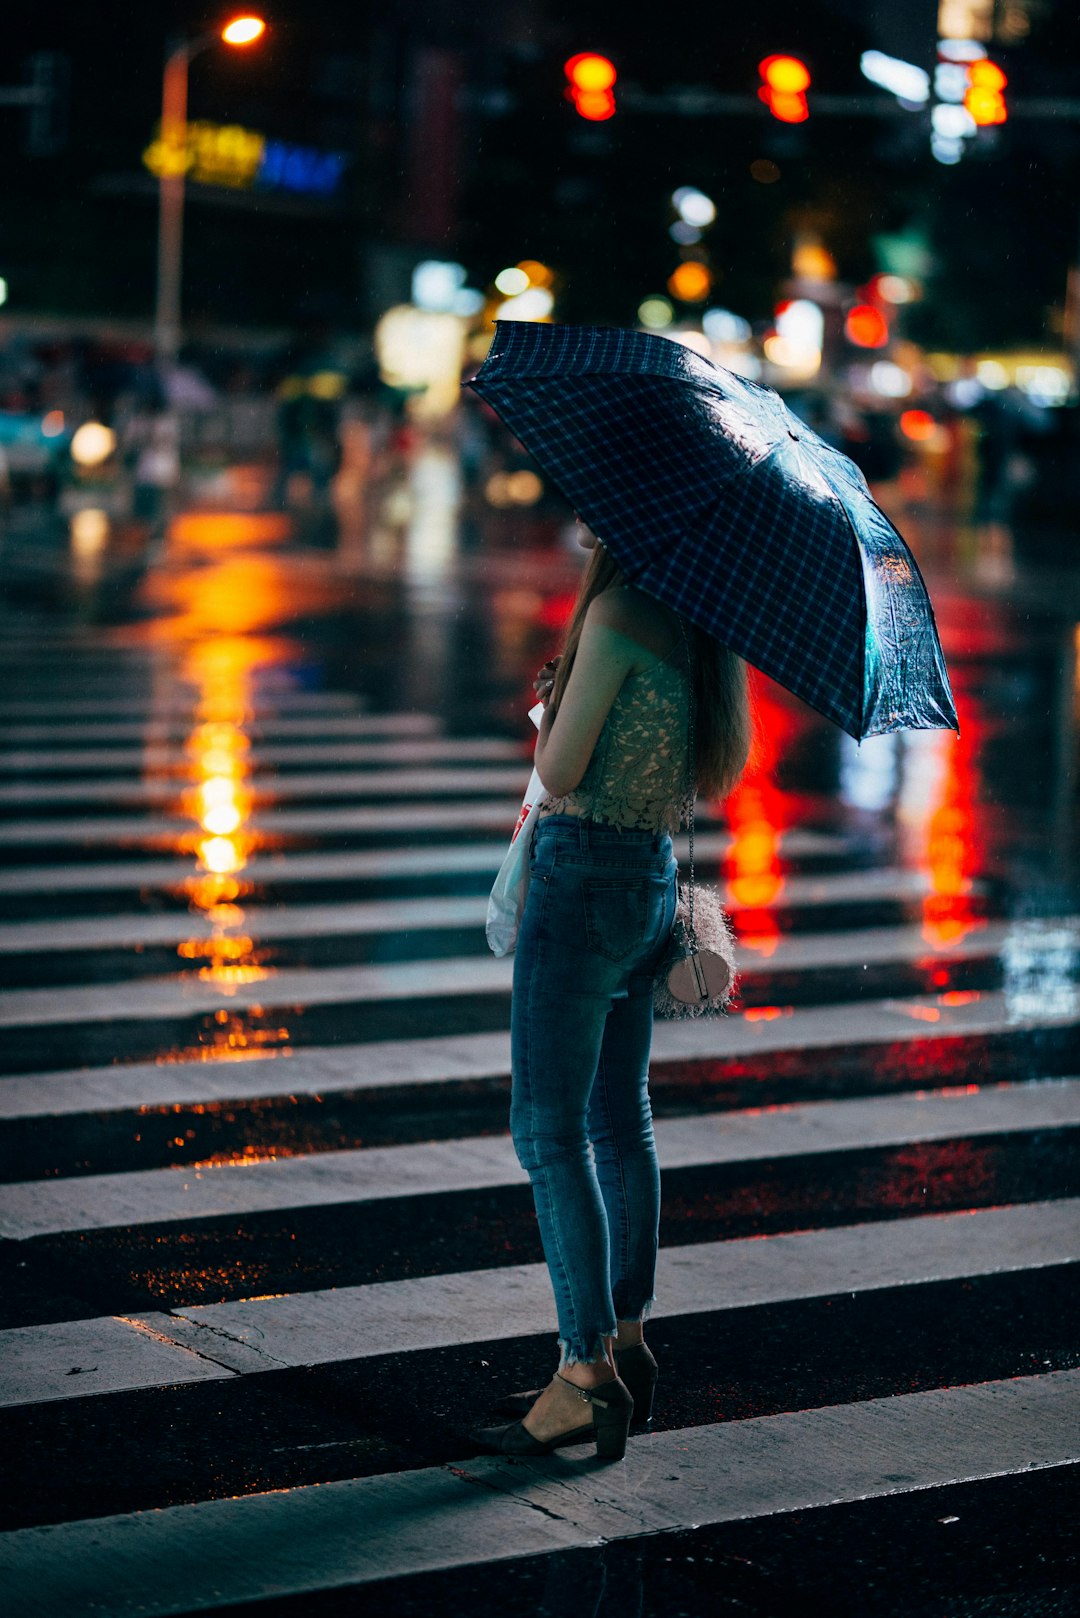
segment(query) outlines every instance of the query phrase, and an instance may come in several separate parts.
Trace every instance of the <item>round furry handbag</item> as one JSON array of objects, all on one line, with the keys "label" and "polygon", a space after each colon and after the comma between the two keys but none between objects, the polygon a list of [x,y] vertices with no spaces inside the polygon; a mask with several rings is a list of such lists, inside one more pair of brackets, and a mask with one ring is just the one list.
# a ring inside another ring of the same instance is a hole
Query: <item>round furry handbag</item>
[{"label": "round furry handbag", "polygon": [[718,888],[707,886],[691,888],[689,895],[681,890],[668,953],[662,965],[654,985],[654,1011],[663,1018],[685,1018],[723,1011],[733,997],[736,979],[735,940]]},{"label": "round furry handbag", "polygon": [[680,886],[669,948],[654,984],[654,1011],[663,1018],[686,1018],[724,1011],[733,997],[736,983],[735,939],[718,890],[715,886],[696,887],[694,861],[695,733],[693,665],[685,629],[679,620],[687,655],[689,686],[689,732],[688,763],[690,783],[688,826],[689,840],[689,884],[685,890]]}]

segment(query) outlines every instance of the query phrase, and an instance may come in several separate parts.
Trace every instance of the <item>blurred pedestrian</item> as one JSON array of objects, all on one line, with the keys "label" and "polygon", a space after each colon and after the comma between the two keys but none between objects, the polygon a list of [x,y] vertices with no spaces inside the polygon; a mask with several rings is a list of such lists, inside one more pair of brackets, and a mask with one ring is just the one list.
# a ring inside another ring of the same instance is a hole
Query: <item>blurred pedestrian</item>
[{"label": "blurred pedestrian", "polygon": [[132,479],[132,515],[136,521],[146,525],[152,539],[163,537],[168,511],[168,496],[180,480],[180,427],[177,412],[170,410],[164,389],[155,375],[149,373],[140,383],[121,428],[121,450]]},{"label": "blurred pedestrian", "polygon": [[[671,835],[688,820],[695,787],[713,796],[730,791],[747,758],[749,727],[745,666],[733,653],[627,582],[613,558],[584,526],[580,542],[592,552],[561,657],[544,666],[535,684],[546,709],[537,744],[536,766],[549,795],[541,810],[530,856],[531,877],[517,944],[513,979],[511,1131],[519,1160],[529,1175],[559,1320],[559,1370],[545,1389],[505,1399],[503,1409],[524,1412],[522,1420],[478,1432],[479,1446],[499,1453],[542,1454],[562,1445],[596,1439],[600,1455],[621,1456],[630,1419],[648,1420],[657,1365],[644,1343],[643,1324],[653,1300],[660,1190],[648,1088],[654,980],[669,943],[676,907],[676,866]],[[690,680],[696,692],[695,783],[690,780]]]},{"label": "blurred pedestrian", "polygon": [[1007,585],[1015,579],[1015,564],[1013,518],[1018,498],[1036,478],[1036,466],[1026,446],[1027,433],[1042,430],[1044,413],[1030,403],[1016,386],[986,394],[973,411],[979,424],[977,481],[974,516],[976,545],[975,572],[984,584]]},{"label": "blurred pedestrian", "polygon": [[326,333],[319,329],[296,344],[290,352],[277,391],[278,467],[270,501],[279,509],[286,509],[295,497],[295,479],[306,479],[309,497],[321,511],[328,508],[331,483],[341,464],[339,425],[341,410],[348,384],[348,374],[335,355]]}]

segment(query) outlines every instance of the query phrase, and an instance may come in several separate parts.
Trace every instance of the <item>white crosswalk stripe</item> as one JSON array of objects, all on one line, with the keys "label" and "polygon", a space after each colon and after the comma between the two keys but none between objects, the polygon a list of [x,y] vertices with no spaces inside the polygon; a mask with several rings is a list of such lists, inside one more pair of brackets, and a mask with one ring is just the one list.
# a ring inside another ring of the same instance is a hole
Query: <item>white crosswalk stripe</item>
[{"label": "white crosswalk stripe", "polygon": [[[394,962],[389,966],[271,969],[254,982],[237,984],[230,996],[233,1007],[276,1004],[314,1005],[464,994],[504,994],[510,989],[514,960],[479,954],[459,958]],[[29,1023],[43,1027],[68,1022],[163,1016],[213,1010],[222,1003],[220,987],[194,979],[151,979],[127,985],[120,996],[115,985],[0,991],[0,1028]],[[883,963],[910,962],[926,958],[927,946],[920,927],[895,927],[850,932],[795,935],[779,940],[766,965],[766,974],[840,968],[856,970]],[[1008,929],[995,923],[952,947],[952,959],[992,959],[999,954],[1008,935]],[[762,975],[749,958],[744,968],[744,979]]]},{"label": "white crosswalk stripe", "polygon": [[461,1465],[197,1503],[156,1511],[22,1530],[0,1540],[0,1564],[19,1613],[129,1618],[312,1591],[568,1548],[695,1525],[799,1511],[985,1477],[1077,1463],[1080,1452],[1080,1371],[1065,1371],[659,1434],[633,1441],[629,1459],[617,1468],[591,1474],[584,1490],[572,1468],[573,1449],[551,1462],[480,1458]]},{"label": "white crosswalk stripe", "polygon": [[[521,793],[528,779],[519,762],[512,768],[495,765],[473,768],[463,766],[452,769],[383,769],[291,772],[285,776],[266,773],[252,776],[250,784],[254,792],[267,791],[277,802],[332,795],[347,796],[358,801],[377,796],[445,797],[460,793]],[[172,800],[186,783],[179,775],[166,779],[144,780],[91,777],[69,781],[28,780],[0,783],[0,805],[30,808],[72,803],[145,804]]]},{"label": "white crosswalk stripe", "polygon": [[[154,1107],[162,1108],[398,1088],[473,1080],[510,1078],[510,1039],[506,1031],[275,1050],[269,1056],[253,1052],[240,1062],[209,1062],[202,1057],[180,1056],[167,1063],[140,1063],[9,1077],[0,1082],[0,1120]],[[962,1049],[966,1041],[1011,1033],[1072,1029],[1076,1013],[1064,1007],[1041,1016],[1018,1016],[1000,991],[957,997],[928,996],[793,1008],[774,1019],[737,1017],[657,1024],[652,1047],[654,1072],[667,1066],[769,1058],[785,1053],[852,1046],[886,1049],[924,1042],[931,1030],[935,1041]]]},{"label": "white crosswalk stripe", "polygon": [[[245,881],[268,882],[287,877],[290,881],[403,877],[465,871],[488,872],[493,880],[506,850],[507,835],[487,842],[420,846],[411,849],[321,853],[255,853],[243,867]],[[150,859],[46,867],[26,866],[0,869],[0,895],[10,894],[99,891],[110,888],[137,888],[174,884],[195,870],[194,854],[186,862]],[[696,854],[703,860],[723,857],[731,841],[725,834],[707,833],[695,838]],[[682,838],[676,844],[677,852],[683,849]]]},{"label": "white crosswalk stripe", "polygon": [[[402,739],[363,742],[339,739],[327,742],[262,742],[253,758],[262,769],[301,764],[427,764],[463,760],[522,760],[525,755],[520,744],[496,738],[466,739],[422,736]],[[88,773],[104,769],[136,774],[154,770],[184,776],[192,772],[191,754],[181,747],[149,743],[138,747],[98,749],[69,748],[65,750],[15,749],[0,756],[0,770],[12,774],[40,774],[58,772]]]},{"label": "white crosswalk stripe", "polygon": [[[146,719],[119,719],[102,722],[7,723],[0,718],[0,746],[21,748],[57,745],[70,742],[85,746],[108,743],[160,743],[167,739],[185,740],[194,728],[189,709]],[[430,737],[441,729],[437,716],[416,712],[339,714],[333,711],[315,716],[278,715],[254,720],[243,727],[254,743],[296,737]],[[36,753],[31,756],[34,765],[40,768],[41,758]]]},{"label": "white crosswalk stripe", "polygon": [[[0,1360],[6,1366],[0,1404],[33,1403],[342,1360],[492,1341],[547,1330],[550,1319],[550,1290],[545,1266],[533,1264],[186,1308],[132,1318],[108,1317],[0,1332]],[[778,1236],[763,1244],[753,1238],[662,1249],[658,1269],[659,1300],[652,1318],[734,1309],[1080,1261],[1080,1200],[1068,1200]],[[71,1363],[93,1364],[76,1387],[70,1379]]]},{"label": "white crosswalk stripe", "polygon": [[[21,1240],[48,1232],[197,1219],[277,1208],[297,1208],[523,1184],[525,1180],[508,1135],[410,1145],[219,1163],[0,1185],[0,1236]],[[1080,1125],[1080,1078],[984,1089],[973,1094],[925,1093],[774,1108],[760,1113],[702,1113],[691,1119],[660,1119],[655,1126],[660,1167],[669,1169],[761,1160],[964,1137]]]}]

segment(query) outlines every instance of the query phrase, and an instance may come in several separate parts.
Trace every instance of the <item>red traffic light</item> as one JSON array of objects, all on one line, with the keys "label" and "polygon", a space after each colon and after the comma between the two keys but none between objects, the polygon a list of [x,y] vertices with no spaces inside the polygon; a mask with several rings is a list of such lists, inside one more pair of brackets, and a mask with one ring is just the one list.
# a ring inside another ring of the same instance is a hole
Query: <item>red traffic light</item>
[{"label": "red traffic light", "polygon": [[1004,123],[1008,117],[1003,92],[1008,80],[1002,69],[985,57],[969,63],[967,71],[968,88],[964,96],[964,105],[976,124],[982,126]]},{"label": "red traffic light", "polygon": [[617,70],[609,59],[596,53],[584,52],[571,57],[563,66],[568,83],[565,94],[573,103],[578,114],[589,121],[603,121],[612,117],[616,110],[613,88],[617,78]]},{"label": "red traffic light", "polygon": [[811,82],[811,75],[805,63],[791,56],[775,54],[767,57],[758,64],[763,82],[758,91],[759,98],[765,102],[773,116],[786,123],[797,123],[807,120],[809,112],[805,93]]}]

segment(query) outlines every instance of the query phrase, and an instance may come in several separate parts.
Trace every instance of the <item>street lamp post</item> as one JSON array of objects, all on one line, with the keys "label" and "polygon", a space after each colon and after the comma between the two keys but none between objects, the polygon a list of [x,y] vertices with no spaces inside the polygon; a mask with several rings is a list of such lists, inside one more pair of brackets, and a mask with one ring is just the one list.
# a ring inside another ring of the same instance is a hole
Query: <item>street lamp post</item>
[{"label": "street lamp post", "polygon": [[254,15],[234,18],[218,33],[210,33],[171,45],[166,54],[163,77],[160,145],[158,258],[154,332],[155,352],[159,366],[174,362],[180,345],[184,194],[187,159],[187,106],[189,65],[193,58],[220,41],[238,47],[255,42],[265,31],[265,22]]}]

